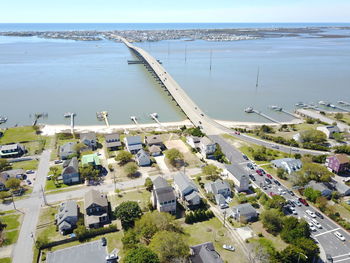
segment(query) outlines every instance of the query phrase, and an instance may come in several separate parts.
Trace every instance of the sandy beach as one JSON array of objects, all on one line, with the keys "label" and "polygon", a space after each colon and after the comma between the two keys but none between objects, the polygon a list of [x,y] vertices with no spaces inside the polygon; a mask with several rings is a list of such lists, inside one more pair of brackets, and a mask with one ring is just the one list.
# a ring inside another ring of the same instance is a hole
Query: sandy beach
[{"label": "sandy beach", "polygon": [[[108,127],[105,125],[97,125],[75,126],[73,130],[77,133],[92,131],[98,133],[105,134],[113,132],[120,131],[127,133],[130,131],[142,130],[147,131],[165,131],[178,129],[183,126],[192,127],[193,125],[188,119],[183,121],[175,122],[162,122],[160,126],[158,123],[137,124],[139,125],[134,124],[112,125]],[[232,121],[216,120],[217,122],[226,127],[231,128],[248,128],[252,129],[263,125],[276,126],[281,125],[276,123],[266,122],[246,122]],[[57,133],[66,132],[71,132],[71,128],[69,125],[65,125],[61,124],[55,125],[39,124],[43,127],[41,130],[43,135],[51,136]],[[299,119],[295,119],[289,122],[284,122],[280,124],[297,124],[304,122]]]}]

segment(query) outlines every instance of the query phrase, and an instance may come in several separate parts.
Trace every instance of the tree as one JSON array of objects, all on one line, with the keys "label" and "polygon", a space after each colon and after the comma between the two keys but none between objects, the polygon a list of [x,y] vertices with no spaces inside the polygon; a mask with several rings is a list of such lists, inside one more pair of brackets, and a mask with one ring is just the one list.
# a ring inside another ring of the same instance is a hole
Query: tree
[{"label": "tree", "polygon": [[154,235],[149,246],[149,248],[156,252],[161,262],[177,262],[185,259],[188,255],[189,251],[189,247],[182,234],[174,232],[166,231],[160,231]]},{"label": "tree", "polygon": [[324,166],[319,164],[308,162],[303,162],[303,166],[301,170],[300,169],[300,173],[306,175],[306,176],[310,182],[310,180],[320,181],[321,178],[323,178],[323,181],[328,179],[329,180],[330,180],[330,176],[332,176],[332,173]]},{"label": "tree", "polygon": [[336,113],[334,117],[338,120],[339,120],[343,119],[344,115],[341,113]]},{"label": "tree", "polygon": [[260,217],[261,217],[264,228],[266,228],[267,231],[275,235],[281,231],[282,227],[282,220],[283,214],[277,209],[269,209],[271,210],[266,210],[261,213]]},{"label": "tree", "polygon": [[178,149],[174,148],[171,149],[165,152],[165,155],[168,160],[169,160],[172,166],[176,166],[181,160],[182,162],[184,157],[183,155]]},{"label": "tree", "polygon": [[116,161],[119,161],[120,164],[123,165],[127,163],[132,160],[133,155],[129,152],[124,150],[120,151],[119,152],[115,158]]},{"label": "tree", "polygon": [[344,137],[342,133],[338,133],[336,132],[332,134],[333,137],[336,141],[341,142],[344,140]]},{"label": "tree", "polygon": [[202,169],[202,173],[208,176],[207,179],[210,180],[214,181],[219,178],[219,177],[221,170],[221,169],[216,166],[212,164],[211,164],[204,166]]},{"label": "tree", "polygon": [[190,128],[186,130],[187,133],[193,136],[200,137],[202,137],[206,134],[202,133],[202,132],[200,128],[198,127],[192,127],[194,128]]},{"label": "tree", "polygon": [[98,180],[98,179],[100,172],[97,168],[96,170],[92,165],[85,165],[79,169],[80,176],[85,180]]},{"label": "tree", "polygon": [[317,198],[316,201],[316,206],[323,212],[327,209],[328,201],[326,197],[322,196],[321,196]]},{"label": "tree", "polygon": [[57,166],[54,166],[50,167],[50,173],[52,173],[51,180],[53,180],[56,186],[58,183],[58,179],[60,175],[60,174],[59,170]]},{"label": "tree", "polygon": [[266,125],[262,125],[260,128],[260,132],[267,133],[274,133],[274,129],[271,127]]},{"label": "tree", "polygon": [[144,186],[145,186],[147,191],[151,192],[153,188],[153,183],[151,179],[152,178],[147,177],[145,180],[145,182]]},{"label": "tree", "polygon": [[317,198],[321,196],[321,192],[310,187],[307,187],[304,191],[304,195],[307,199],[308,200],[312,202],[315,202]]},{"label": "tree", "polygon": [[138,204],[137,202],[131,201],[125,201],[120,204],[120,205],[116,207],[114,213],[116,217],[117,218],[121,220],[122,227],[126,230],[134,226],[134,224],[135,220],[141,217],[142,213],[141,209]]},{"label": "tree", "polygon": [[3,201],[11,196],[11,194],[7,191],[1,191],[0,194],[0,199]]},{"label": "tree", "polygon": [[131,248],[136,248],[139,243],[139,239],[137,234],[136,233],[133,229],[130,229],[126,231],[125,230],[124,235],[121,240],[122,241],[124,250],[133,249]]},{"label": "tree", "polygon": [[318,130],[310,129],[308,130],[307,130],[300,132],[300,137],[303,142],[308,143],[308,142],[315,143],[323,143],[327,141],[327,139],[326,135],[322,132]]},{"label": "tree", "polygon": [[280,234],[281,237],[285,242],[297,245],[297,241],[301,238],[309,238],[310,236],[310,230],[308,225],[306,221],[304,220],[299,221],[297,218],[288,216],[283,218],[283,228]]},{"label": "tree", "polygon": [[277,195],[275,195],[271,197],[273,198],[268,199],[265,205],[268,208],[273,208],[281,210],[284,205],[286,201],[286,200],[283,196]]},{"label": "tree", "polygon": [[220,145],[216,143],[216,149],[214,153],[213,154],[214,159],[222,163],[225,163],[226,161],[225,155],[224,154],[221,149],[221,146]]},{"label": "tree", "polygon": [[281,168],[277,168],[277,176],[282,179],[286,179],[285,172],[285,170],[284,169],[280,167]]},{"label": "tree", "polygon": [[87,147],[86,146],[84,143],[76,143],[78,144],[74,145],[74,150],[78,153],[80,153],[81,150]]},{"label": "tree", "polygon": [[299,248],[293,245],[288,245],[284,250],[280,252],[280,258],[281,262],[288,263],[296,263],[294,262],[304,263],[308,262],[306,258],[301,254],[304,254],[302,249]]},{"label": "tree", "polygon": [[139,247],[129,250],[126,254],[123,262],[126,263],[158,263],[160,262],[158,257],[157,254],[148,248],[143,246],[139,246]]},{"label": "tree", "polygon": [[8,188],[12,190],[16,190],[20,187],[21,181],[20,179],[14,178],[10,178],[6,181],[5,185],[7,189]]},{"label": "tree", "polygon": [[10,163],[6,160],[4,159],[0,159],[0,172],[1,172],[12,169],[12,167]]},{"label": "tree", "polygon": [[133,162],[129,162],[131,163],[127,163],[124,168],[124,172],[128,175],[126,176],[132,176],[136,174],[138,170],[138,166]]}]

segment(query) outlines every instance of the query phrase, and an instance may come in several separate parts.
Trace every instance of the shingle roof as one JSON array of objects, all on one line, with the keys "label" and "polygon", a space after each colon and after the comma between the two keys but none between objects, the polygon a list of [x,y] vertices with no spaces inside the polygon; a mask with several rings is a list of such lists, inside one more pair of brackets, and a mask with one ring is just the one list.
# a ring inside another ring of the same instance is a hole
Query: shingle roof
[{"label": "shingle roof", "polygon": [[120,140],[120,134],[118,133],[110,133],[112,134],[107,134],[104,136],[106,141],[113,140]]},{"label": "shingle roof", "polygon": [[84,196],[84,200],[85,208],[89,207],[92,204],[96,204],[100,206],[104,207],[108,206],[108,201],[106,195],[104,195],[98,191],[93,189],[92,189],[87,192],[86,192]]},{"label": "shingle roof", "polygon": [[159,135],[152,135],[148,136],[145,136],[145,142],[148,144],[158,144],[162,143],[162,137]]},{"label": "shingle roof", "polygon": [[241,179],[244,175],[246,178],[247,174],[246,176],[246,171],[240,166],[235,164],[231,164],[229,165],[225,165],[226,169],[236,178],[237,178],[238,181],[241,181]]},{"label": "shingle roof", "polygon": [[153,180],[154,191],[159,202],[161,203],[166,201],[175,200],[175,196],[174,192],[172,188],[167,182],[165,179],[159,176]]},{"label": "shingle roof", "polygon": [[67,154],[71,153],[74,153],[75,151],[75,147],[73,147],[77,144],[74,142],[69,142],[61,146],[60,147],[60,154],[69,153]]},{"label": "shingle roof", "polygon": [[76,202],[72,200],[68,200],[68,201],[61,203],[59,209],[57,216],[56,215],[58,225],[68,217],[78,217],[78,207]]},{"label": "shingle roof", "polygon": [[127,144],[129,145],[142,144],[141,137],[139,136],[130,136],[125,138]]},{"label": "shingle roof", "polygon": [[214,193],[216,193],[220,190],[226,189],[230,189],[230,186],[227,184],[228,183],[220,179],[218,179],[213,183],[213,187]]},{"label": "shingle roof", "polygon": [[193,192],[185,196],[185,200],[189,202],[192,200],[197,199],[198,197],[200,198],[199,194],[195,191],[193,191]]},{"label": "shingle roof", "polygon": [[234,207],[232,207],[233,212],[235,210],[237,210],[240,214],[241,215],[248,215],[252,213],[255,213],[256,211],[254,207],[249,203],[245,203],[243,204],[238,205]]},{"label": "shingle roof", "polygon": [[194,246],[191,246],[192,255],[191,258],[191,262],[194,263],[223,263],[223,261],[220,256],[215,250],[214,246],[212,242],[208,242]]},{"label": "shingle roof", "polygon": [[80,134],[80,137],[81,141],[86,140],[84,139],[91,140],[96,140],[96,134],[93,132],[87,132],[89,133],[84,133]]},{"label": "shingle roof", "polygon": [[153,180],[153,185],[155,189],[169,186],[169,185],[166,180],[162,177],[159,176],[157,177]]},{"label": "shingle roof", "polygon": [[156,145],[152,145],[149,149],[149,152],[152,153],[156,153],[161,152],[161,148],[160,147]]},{"label": "shingle roof", "polygon": [[78,159],[75,157],[73,157],[69,162],[68,166],[64,168],[63,172],[62,170],[62,175],[64,174],[68,174],[77,173],[78,171]]},{"label": "shingle roof", "polygon": [[189,176],[187,176],[181,172],[178,172],[173,176],[174,180],[174,182],[178,187],[180,190],[181,191],[185,190],[186,189],[189,187],[193,188],[192,189],[197,191],[197,188],[194,182],[187,177]]},{"label": "shingle roof", "polygon": [[335,156],[338,160],[340,164],[344,164],[349,163],[349,157],[347,155],[343,154],[336,154]]},{"label": "shingle roof", "polygon": [[0,173],[1,175],[6,176],[9,178],[16,178],[17,175],[21,175],[25,174],[25,171],[22,169],[11,169],[13,170],[8,170]]},{"label": "shingle roof", "polygon": [[144,156],[149,158],[149,153],[142,149],[138,151],[136,155],[136,156],[138,159],[142,157],[144,157]]}]

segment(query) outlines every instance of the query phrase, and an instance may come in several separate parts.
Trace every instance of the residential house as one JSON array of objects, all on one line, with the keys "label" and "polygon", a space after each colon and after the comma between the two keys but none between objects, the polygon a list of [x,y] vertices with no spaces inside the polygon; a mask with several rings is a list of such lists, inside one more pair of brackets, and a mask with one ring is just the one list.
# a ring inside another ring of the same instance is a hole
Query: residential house
[{"label": "residential house", "polygon": [[207,137],[202,137],[200,140],[199,144],[199,148],[201,153],[203,157],[208,158],[209,158],[213,155],[216,150],[216,144]]},{"label": "residential house", "polygon": [[214,196],[219,194],[223,196],[225,199],[231,196],[231,191],[230,187],[228,183],[220,179],[218,179],[214,182],[210,182],[205,184],[204,187],[206,192],[214,194]]},{"label": "residential house", "polygon": [[153,145],[149,147],[149,151],[150,153],[153,157],[161,155],[162,153],[161,147],[160,147],[156,145]]},{"label": "residential house", "polygon": [[195,149],[199,148],[201,138],[196,136],[187,136],[186,138],[186,142],[193,148]]},{"label": "residential house", "polygon": [[117,133],[110,133],[112,134],[107,134],[105,135],[106,147],[111,150],[117,150],[118,148],[122,146],[120,139],[120,135]]},{"label": "residential house", "polygon": [[13,169],[11,170],[4,171],[0,173],[1,177],[5,178],[6,180],[6,181],[11,178],[16,178],[22,180],[26,179],[28,177],[23,169]]},{"label": "residential house", "polygon": [[303,140],[300,134],[301,133],[297,133],[293,135],[292,138],[293,139],[297,142],[302,143],[303,143]]},{"label": "residential house", "polygon": [[80,141],[84,144],[90,149],[92,150],[96,150],[97,148],[97,141],[96,134],[93,132],[87,132],[89,133],[84,133],[80,134]]},{"label": "residential house", "polygon": [[3,158],[13,158],[22,156],[25,152],[25,148],[21,144],[15,143],[16,144],[1,145],[0,148],[0,157]]},{"label": "residential house", "polygon": [[331,196],[333,191],[327,187],[327,185],[323,183],[314,181],[315,180],[311,180],[306,186],[305,188],[307,188],[309,187],[315,190],[320,191],[322,196],[329,197]]},{"label": "residential house", "polygon": [[270,162],[277,168],[281,168],[285,170],[288,174],[290,174],[301,169],[302,167],[302,163],[300,159],[288,158],[280,158],[282,159],[277,159]]},{"label": "residential house", "polygon": [[192,246],[190,248],[190,262],[193,263],[222,263],[224,262],[221,258],[219,253],[216,251],[212,242],[207,242],[198,245]]},{"label": "residential house", "polygon": [[173,176],[174,180],[174,189],[177,196],[180,200],[186,203],[190,207],[199,205],[201,201],[201,199],[198,193],[198,189],[194,182],[187,176],[183,173],[179,172]]},{"label": "residential house", "polygon": [[107,196],[94,189],[92,189],[87,192],[86,192],[84,196],[85,214],[85,226],[91,228],[97,228],[109,223],[110,222],[109,215],[109,206]]},{"label": "residential house", "polygon": [[95,154],[90,154],[84,155],[82,156],[81,161],[83,166],[86,165],[91,165],[95,167],[97,167],[101,166],[101,162],[99,156],[98,157],[97,153],[93,153]]},{"label": "residential house", "polygon": [[63,234],[71,233],[76,226],[77,224],[79,211],[78,206],[76,202],[72,200],[71,200],[63,202],[59,205],[58,212],[55,217],[56,224],[60,233]]},{"label": "residential house", "polygon": [[81,182],[80,181],[80,177],[79,172],[78,161],[77,157],[73,157],[69,162],[67,166],[63,169],[62,173],[62,177],[63,183],[68,185]]},{"label": "residential house", "polygon": [[142,149],[141,150],[140,149],[136,155],[136,161],[139,166],[147,166],[151,164],[151,161],[149,153]]},{"label": "residential house", "polygon": [[343,154],[335,154],[335,155],[327,157],[326,159],[326,163],[325,163],[329,170],[330,170],[334,173],[338,174],[346,171],[350,169],[350,163],[349,158],[347,155]]},{"label": "residential house", "polygon": [[151,196],[151,200],[153,207],[157,209],[160,212],[168,212],[172,214],[176,214],[176,199],[175,194],[172,187],[169,185],[165,179],[159,176],[153,180],[153,188]]},{"label": "residential house", "polygon": [[258,214],[255,208],[249,203],[245,203],[236,206],[229,209],[228,216],[231,217],[240,222],[250,222],[254,220],[258,217]]},{"label": "residential house", "polygon": [[76,150],[75,145],[76,147],[76,142],[69,142],[59,147],[59,155],[62,160],[66,160],[72,156],[73,155],[77,153]]},{"label": "residential house", "polygon": [[246,171],[236,164],[232,164],[230,165],[226,165],[224,170],[223,173],[223,174],[228,176],[229,179],[233,180],[235,185],[235,189],[239,192],[249,191],[250,182],[249,177],[246,173]]},{"label": "residential house", "polygon": [[215,196],[215,200],[216,204],[222,208],[227,208],[228,206],[228,205],[224,196],[220,194],[216,194]]},{"label": "residential house", "polygon": [[124,138],[124,141],[126,148],[130,153],[135,154],[140,150],[142,149],[142,144],[141,137],[139,136],[129,136]]},{"label": "residential house", "polygon": [[146,145],[150,147],[153,146],[159,146],[161,149],[165,147],[164,146],[161,135],[152,135],[148,136],[145,136],[144,142],[145,144]]},{"label": "residential house", "polygon": [[334,186],[338,193],[342,196],[349,196],[350,194],[350,186],[346,185],[345,183],[339,182],[334,182]]},{"label": "residential house", "polygon": [[336,125],[334,126],[322,126],[315,128],[318,130],[324,133],[327,137],[328,138],[333,138],[333,134],[335,133],[339,133],[340,131],[340,129]]},{"label": "residential house", "polygon": [[5,185],[8,178],[6,174],[0,173],[0,191],[5,191],[7,190]]}]

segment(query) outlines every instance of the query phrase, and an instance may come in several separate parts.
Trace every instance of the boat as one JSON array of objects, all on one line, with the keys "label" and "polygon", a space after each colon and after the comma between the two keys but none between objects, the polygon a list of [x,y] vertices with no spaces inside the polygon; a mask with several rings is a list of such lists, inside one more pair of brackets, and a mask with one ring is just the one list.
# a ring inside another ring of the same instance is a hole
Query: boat
[{"label": "boat", "polygon": [[326,107],[328,103],[324,101],[319,101],[318,104],[322,105],[326,105]]},{"label": "boat", "polygon": [[0,124],[7,122],[8,118],[5,116],[0,116]]},{"label": "boat", "polygon": [[280,111],[282,111],[282,107],[279,107],[275,105],[272,105],[269,107],[273,110]]},{"label": "boat", "polygon": [[253,113],[254,111],[252,107],[249,107],[244,110],[246,113]]},{"label": "boat", "polygon": [[302,102],[299,102],[294,105],[297,107],[303,107],[306,105]]}]

